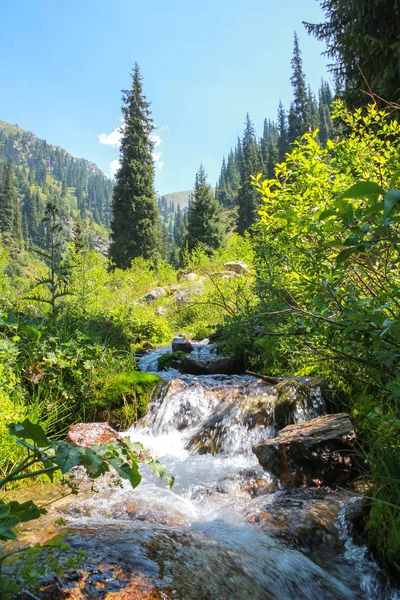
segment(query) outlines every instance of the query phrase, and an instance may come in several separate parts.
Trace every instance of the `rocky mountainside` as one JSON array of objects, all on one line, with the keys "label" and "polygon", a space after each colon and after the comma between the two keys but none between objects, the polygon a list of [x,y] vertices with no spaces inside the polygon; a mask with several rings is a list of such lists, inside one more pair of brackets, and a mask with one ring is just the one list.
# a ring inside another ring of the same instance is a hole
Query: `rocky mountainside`
[{"label": "rocky mountainside", "polygon": [[26,248],[33,243],[39,245],[42,237],[40,224],[46,204],[50,201],[57,206],[64,226],[66,239],[73,239],[79,221],[87,236],[89,246],[106,254],[108,245],[108,229],[111,218],[111,205],[113,189],[113,182],[105,176],[96,164],[83,158],[76,158],[61,147],[48,144],[45,140],[39,138],[32,132],[23,130],[16,124],[11,124],[0,120],[0,187],[4,184],[8,164],[12,171],[12,178],[16,199],[16,211],[20,213],[22,226],[22,234]]}]

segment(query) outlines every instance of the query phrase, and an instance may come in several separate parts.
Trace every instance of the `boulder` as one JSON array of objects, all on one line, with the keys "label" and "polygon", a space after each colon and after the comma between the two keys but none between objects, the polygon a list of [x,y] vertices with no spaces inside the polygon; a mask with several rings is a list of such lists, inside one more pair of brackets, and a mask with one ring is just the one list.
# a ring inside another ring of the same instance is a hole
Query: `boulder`
[{"label": "boulder", "polygon": [[237,363],[234,359],[228,357],[216,356],[212,358],[205,359],[201,356],[197,357],[192,355],[182,361],[179,366],[180,373],[197,375],[216,374],[223,374],[230,375],[240,373],[240,369]]},{"label": "boulder", "polygon": [[199,277],[196,273],[192,272],[186,274],[181,278],[184,280],[190,281],[194,281],[198,279]]},{"label": "boulder", "polygon": [[183,337],[175,337],[172,342],[172,351],[175,352],[177,351],[189,353],[193,351],[194,348],[190,340],[186,337],[182,336]]},{"label": "boulder", "polygon": [[294,488],[302,485],[335,487],[346,485],[358,475],[354,459],[354,449],[355,433],[348,414],[340,413],[315,418],[309,421],[287,426],[274,438],[253,446],[253,451],[256,455],[262,467],[270,472],[280,479],[284,488]]},{"label": "boulder", "polygon": [[167,291],[164,288],[160,287],[156,287],[144,296],[144,298],[147,304],[149,304],[155,301],[159,297],[167,295]]},{"label": "boulder", "polygon": [[155,310],[155,315],[157,316],[161,316],[165,315],[168,311],[167,307],[163,306],[157,306]]},{"label": "boulder", "polygon": [[93,423],[78,423],[71,426],[68,432],[67,441],[68,442],[81,447],[89,447],[93,445],[97,445],[114,441],[123,441],[123,439],[108,423],[98,422]]},{"label": "boulder", "polygon": [[181,361],[178,368],[180,373],[185,374],[200,375],[204,375],[208,374],[207,363],[203,360],[199,358],[190,357],[186,357],[183,361]]},{"label": "boulder", "polygon": [[233,273],[242,274],[249,270],[248,269],[247,265],[242,261],[229,261],[223,265],[225,270],[228,271],[235,272]]}]

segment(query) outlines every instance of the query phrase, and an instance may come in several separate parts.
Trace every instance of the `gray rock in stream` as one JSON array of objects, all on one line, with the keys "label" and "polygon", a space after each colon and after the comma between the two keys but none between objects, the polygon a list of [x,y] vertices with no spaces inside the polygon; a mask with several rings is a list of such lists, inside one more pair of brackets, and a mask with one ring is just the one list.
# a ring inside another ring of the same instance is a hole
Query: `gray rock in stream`
[{"label": "gray rock in stream", "polygon": [[253,450],[263,468],[271,472],[280,479],[284,488],[294,488],[303,485],[320,486],[327,485],[331,487],[344,486],[353,480],[358,474],[354,461],[354,450],[355,432],[348,414],[342,413],[315,418],[309,421],[290,425],[281,430],[277,436],[262,443],[253,446]]},{"label": "gray rock in stream", "polygon": [[221,374],[230,375],[240,373],[241,371],[240,367],[234,359],[227,357],[217,356],[207,359],[193,355],[187,357],[180,363],[179,368],[180,373],[196,375]]},{"label": "gray rock in stream", "polygon": [[180,351],[183,352],[189,353],[193,351],[194,347],[190,340],[185,336],[178,336],[173,339],[172,344],[172,352]]}]

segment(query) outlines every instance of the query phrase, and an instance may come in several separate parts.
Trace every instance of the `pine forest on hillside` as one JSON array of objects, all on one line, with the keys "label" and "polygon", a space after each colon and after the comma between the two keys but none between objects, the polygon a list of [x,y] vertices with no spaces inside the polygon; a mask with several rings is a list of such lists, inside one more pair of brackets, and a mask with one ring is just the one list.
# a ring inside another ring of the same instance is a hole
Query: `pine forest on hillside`
[{"label": "pine forest on hillside", "polygon": [[[176,162],[174,179],[191,188],[158,195],[155,182],[161,183],[158,144],[168,129],[160,117],[159,89],[168,114],[177,109],[180,126],[186,116],[166,97],[163,80],[174,85],[175,65],[162,64],[164,80],[152,54],[140,59],[141,27],[134,30],[139,62],[127,73],[120,107],[118,90],[109,82],[103,105],[97,97],[102,119],[112,93],[122,116],[111,134],[93,134],[97,113],[88,120],[84,93],[75,95],[85,129],[119,151],[119,160],[110,162],[111,179],[93,162],[76,157],[15,125],[0,120],[0,600],[151,599],[398,600],[400,592],[400,45],[400,1],[318,0],[321,23],[304,22],[302,44],[314,37],[324,44],[332,85],[321,78],[318,91],[308,84],[299,38],[295,32],[287,87],[293,100],[255,124],[245,106],[264,107],[265,98],[251,98],[247,86],[235,112],[217,115],[235,137],[218,137],[236,144],[220,157],[216,138],[205,133],[205,143],[219,154],[217,159],[192,138],[178,141],[188,156]],[[85,67],[95,48],[89,45],[98,31],[82,9],[85,38],[77,47],[83,63],[73,62],[77,77],[92,82]],[[217,113],[216,90],[194,84],[195,60],[190,75],[178,74],[201,102]],[[198,23],[193,21],[186,40],[178,26],[162,42],[197,52]],[[121,47],[132,49],[133,40],[114,38],[107,6],[108,59],[121,62]],[[43,60],[50,70],[60,55],[45,26],[42,37],[50,51]],[[133,15],[148,15],[151,32],[160,15],[150,7],[137,5]],[[237,87],[244,63],[227,65],[225,76]],[[249,8],[229,7],[236,19],[236,10],[254,20]],[[66,25],[59,20],[56,30],[61,45]],[[212,66],[202,56],[198,63],[208,74]],[[58,71],[64,86],[72,83],[62,69]],[[199,139],[198,113],[190,116]],[[268,33],[256,43],[268,50]],[[126,22],[130,28],[131,7],[125,3]],[[100,1],[94,17],[106,16]],[[276,98],[287,97],[276,82]],[[242,113],[243,123],[230,122]],[[51,10],[45,18],[55,24]]]}]

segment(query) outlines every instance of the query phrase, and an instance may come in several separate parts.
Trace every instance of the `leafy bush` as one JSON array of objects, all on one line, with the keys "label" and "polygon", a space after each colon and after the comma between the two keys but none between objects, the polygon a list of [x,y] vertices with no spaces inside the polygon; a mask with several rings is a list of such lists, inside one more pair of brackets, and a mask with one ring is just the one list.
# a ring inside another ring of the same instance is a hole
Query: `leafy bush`
[{"label": "leafy bush", "polygon": [[[247,327],[254,344],[253,356],[259,353],[267,357],[263,367],[274,373],[282,368],[283,372],[308,374],[320,364],[334,382],[341,378],[351,393],[346,399],[348,410],[353,411],[363,439],[374,485],[369,537],[386,562],[393,565],[400,537],[398,499],[400,495],[399,468],[400,445],[399,426],[400,392],[399,352],[400,342],[400,278],[399,274],[400,212],[400,192],[397,186],[400,175],[399,123],[372,105],[365,111],[348,112],[341,102],[336,102],[333,116],[342,119],[349,133],[344,139],[328,142],[324,148],[318,143],[317,133],[304,135],[283,163],[276,166],[276,179],[262,181],[260,174],[253,180],[263,199],[257,238],[257,307],[246,307],[241,312],[241,332]],[[375,397],[376,411],[366,412],[366,398]]]}]

